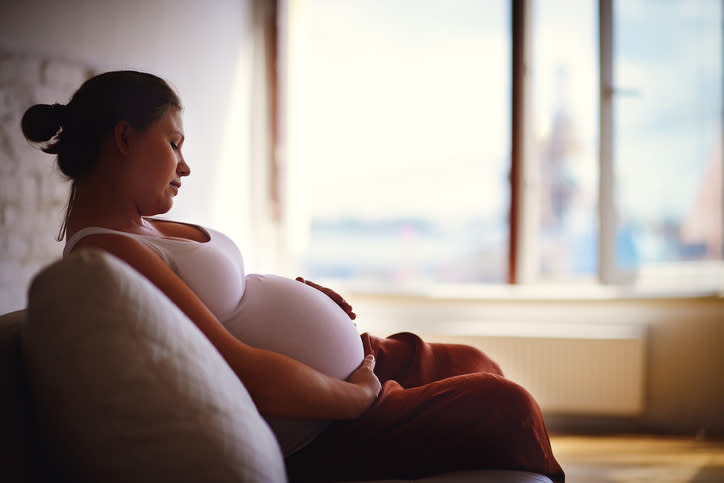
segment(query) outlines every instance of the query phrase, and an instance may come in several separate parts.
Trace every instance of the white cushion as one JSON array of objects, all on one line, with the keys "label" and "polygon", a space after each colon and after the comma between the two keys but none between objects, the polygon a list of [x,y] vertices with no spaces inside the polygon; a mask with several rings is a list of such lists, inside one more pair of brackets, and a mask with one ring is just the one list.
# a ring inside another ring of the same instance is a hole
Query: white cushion
[{"label": "white cushion", "polygon": [[100,251],[86,250],[74,254],[42,271],[35,279],[29,292],[28,321],[23,334],[23,351],[33,394],[53,459],[73,481],[198,481],[277,482],[286,480],[282,456],[274,436],[258,412],[241,382],[206,338],[186,316],[152,284],[122,261]]}]

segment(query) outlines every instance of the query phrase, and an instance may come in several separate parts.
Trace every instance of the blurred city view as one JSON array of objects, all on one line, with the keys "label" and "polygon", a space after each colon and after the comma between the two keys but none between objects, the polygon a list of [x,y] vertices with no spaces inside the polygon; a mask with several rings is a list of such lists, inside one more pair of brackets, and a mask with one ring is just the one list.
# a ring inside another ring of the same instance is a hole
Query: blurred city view
[{"label": "blurred city view", "polygon": [[[508,2],[362,1],[299,0],[290,11],[288,159],[295,167],[293,201],[300,224],[298,250],[300,268],[309,278],[392,284],[457,283],[505,283],[508,271],[510,127],[510,12]],[[722,187],[722,0],[678,1],[635,0],[614,2],[614,140],[616,267],[625,271],[649,264],[722,259],[724,206]],[[533,3],[533,37],[531,150],[525,194],[536,197],[538,276],[541,281],[595,280],[598,272],[598,141],[599,83],[597,2],[550,0]]]}]

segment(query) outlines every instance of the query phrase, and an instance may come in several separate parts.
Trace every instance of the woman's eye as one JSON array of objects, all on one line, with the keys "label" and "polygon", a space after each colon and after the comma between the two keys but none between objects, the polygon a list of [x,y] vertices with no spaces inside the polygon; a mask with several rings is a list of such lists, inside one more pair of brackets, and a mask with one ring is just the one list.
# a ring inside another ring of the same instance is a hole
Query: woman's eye
[{"label": "woman's eye", "polygon": [[178,145],[174,142],[172,142],[170,143],[173,150],[178,150]]}]

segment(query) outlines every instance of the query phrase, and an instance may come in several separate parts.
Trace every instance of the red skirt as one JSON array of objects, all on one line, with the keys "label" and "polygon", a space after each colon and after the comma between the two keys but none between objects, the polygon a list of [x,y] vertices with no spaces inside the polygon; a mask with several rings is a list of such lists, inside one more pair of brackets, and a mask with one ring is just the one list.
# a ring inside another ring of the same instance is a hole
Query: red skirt
[{"label": "red skirt", "polygon": [[306,447],[286,458],[287,471],[291,482],[316,482],[373,479],[414,479],[450,471],[485,469],[509,469],[544,474],[557,483],[564,483],[564,472],[554,457],[539,406],[525,389],[504,377],[498,365],[478,349],[465,345],[426,343],[414,334],[400,333],[383,339],[367,334],[362,335],[366,353],[373,353],[376,358],[375,372],[383,385],[379,398],[359,419],[335,422]]}]

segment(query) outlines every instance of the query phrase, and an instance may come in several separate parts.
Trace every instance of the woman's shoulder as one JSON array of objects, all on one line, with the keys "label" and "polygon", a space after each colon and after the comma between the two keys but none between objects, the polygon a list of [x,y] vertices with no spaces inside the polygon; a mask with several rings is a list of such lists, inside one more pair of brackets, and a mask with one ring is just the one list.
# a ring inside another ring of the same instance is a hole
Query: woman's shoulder
[{"label": "woman's shoulder", "polygon": [[108,228],[97,226],[88,226],[76,230],[70,231],[68,234],[63,252],[63,256],[67,255],[76,248],[80,248],[93,245],[94,241],[98,239],[98,236],[104,237],[108,235],[121,235],[130,236],[131,234]]}]

